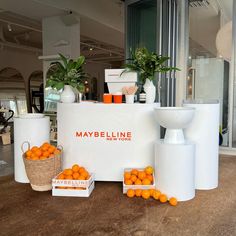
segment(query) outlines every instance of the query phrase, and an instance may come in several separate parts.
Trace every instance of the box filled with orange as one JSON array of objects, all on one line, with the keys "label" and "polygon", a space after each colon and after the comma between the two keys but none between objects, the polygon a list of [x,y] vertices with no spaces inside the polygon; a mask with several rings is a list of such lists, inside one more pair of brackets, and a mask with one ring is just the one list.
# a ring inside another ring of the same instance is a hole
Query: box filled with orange
[{"label": "box filled with orange", "polygon": [[94,181],[94,175],[93,173],[89,173],[84,167],[80,166],[77,163],[70,168],[64,170],[55,177],[52,181],[52,195],[55,196],[60,196],[81,197],[89,197],[93,190],[95,186]]},{"label": "box filled with orange", "polygon": [[128,190],[129,189],[142,189],[140,190],[149,189],[155,189],[155,178],[153,168],[150,166],[145,167],[147,168],[127,168],[124,170],[123,183],[123,193],[126,194]]}]

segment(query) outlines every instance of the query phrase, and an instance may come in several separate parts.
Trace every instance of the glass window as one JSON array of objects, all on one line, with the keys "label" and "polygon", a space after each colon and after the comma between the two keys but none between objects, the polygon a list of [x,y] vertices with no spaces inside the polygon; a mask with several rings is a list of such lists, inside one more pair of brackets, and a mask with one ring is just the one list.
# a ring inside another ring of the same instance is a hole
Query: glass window
[{"label": "glass window", "polygon": [[230,60],[216,43],[217,36],[222,28],[230,21],[232,20],[232,15],[233,1],[231,0],[226,1],[224,0],[211,1],[207,0],[203,1],[191,0],[189,2],[189,58],[187,84],[187,99],[218,99],[220,102],[220,119],[219,132],[222,138],[220,141],[220,145],[225,146],[229,146],[229,111],[228,107],[229,101],[229,82]]}]

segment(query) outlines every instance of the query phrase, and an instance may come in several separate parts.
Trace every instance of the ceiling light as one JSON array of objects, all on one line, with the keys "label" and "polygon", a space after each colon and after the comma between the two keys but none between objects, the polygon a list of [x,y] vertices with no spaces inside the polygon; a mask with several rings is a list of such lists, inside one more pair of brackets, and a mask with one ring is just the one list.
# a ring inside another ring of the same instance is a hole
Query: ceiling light
[{"label": "ceiling light", "polygon": [[91,51],[94,49],[91,47],[88,49]]},{"label": "ceiling light", "polygon": [[9,24],[7,25],[8,31],[10,31],[11,33],[12,29],[10,24]]}]

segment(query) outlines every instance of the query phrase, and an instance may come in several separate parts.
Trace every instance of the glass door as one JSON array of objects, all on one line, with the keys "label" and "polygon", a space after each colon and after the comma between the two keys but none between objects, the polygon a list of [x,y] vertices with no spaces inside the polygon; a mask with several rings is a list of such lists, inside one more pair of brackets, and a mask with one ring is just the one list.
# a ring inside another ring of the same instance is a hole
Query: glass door
[{"label": "glass door", "polygon": [[225,146],[229,146],[229,94],[230,62],[229,58],[225,55],[225,51],[221,48],[223,41],[217,45],[215,42],[219,40],[219,36],[222,29],[232,18],[233,1],[226,1],[222,0],[214,1],[189,0],[189,47],[188,70],[186,94],[188,99],[217,99],[220,103],[220,126],[219,124],[220,145]]}]

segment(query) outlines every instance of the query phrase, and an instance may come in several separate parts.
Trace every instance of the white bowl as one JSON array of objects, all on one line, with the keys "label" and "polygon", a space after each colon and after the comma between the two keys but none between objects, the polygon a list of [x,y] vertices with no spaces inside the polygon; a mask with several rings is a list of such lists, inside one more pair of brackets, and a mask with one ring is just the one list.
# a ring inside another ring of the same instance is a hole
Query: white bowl
[{"label": "white bowl", "polygon": [[25,113],[27,114],[23,114],[19,115],[19,118],[28,119],[32,119],[43,118],[45,115],[41,113]]},{"label": "white bowl", "polygon": [[155,117],[158,123],[162,126],[166,128],[173,129],[180,129],[185,128],[189,125],[193,118],[194,114],[195,108],[187,107],[155,107]]},{"label": "white bowl", "polygon": [[189,107],[155,107],[154,110],[155,118],[156,120],[159,124],[167,129],[165,135],[164,139],[164,143],[177,144],[181,144],[185,143],[184,135],[182,129],[187,127],[191,122],[194,116],[194,114],[195,108]]}]

